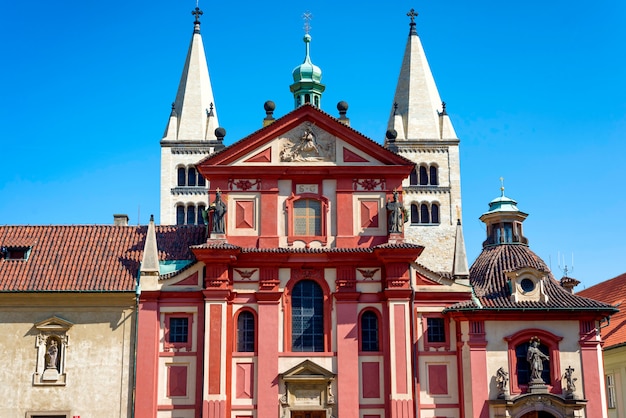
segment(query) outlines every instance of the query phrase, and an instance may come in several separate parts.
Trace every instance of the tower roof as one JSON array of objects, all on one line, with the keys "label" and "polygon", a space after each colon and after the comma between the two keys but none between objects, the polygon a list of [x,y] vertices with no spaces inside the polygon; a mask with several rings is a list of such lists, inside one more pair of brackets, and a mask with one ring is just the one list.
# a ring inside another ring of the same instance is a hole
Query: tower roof
[{"label": "tower roof", "polygon": [[394,98],[394,102],[388,124],[388,129],[395,129],[397,133],[396,141],[407,140],[419,140],[456,139],[456,135],[445,109],[445,105],[441,100],[420,39],[415,28],[415,18],[418,14],[412,9],[407,15],[411,18],[409,34]]},{"label": "tower roof", "polygon": [[172,106],[172,111],[169,122],[164,135],[164,140],[181,140],[185,141],[216,140],[214,130],[219,126],[210,79],[200,28],[200,17],[203,13],[197,6],[192,13],[195,17],[193,33],[186,58],[175,100]]},{"label": "tower roof", "polygon": [[[322,73],[321,69],[312,63],[310,56],[310,47],[311,37],[307,32],[303,39],[305,43],[305,57],[303,63],[294,68],[292,74],[294,82],[290,87],[290,91],[294,94],[295,104],[296,108],[304,104],[309,103],[319,108],[321,100],[321,96],[326,87],[321,83]],[[308,31],[308,23],[306,27]]]}]

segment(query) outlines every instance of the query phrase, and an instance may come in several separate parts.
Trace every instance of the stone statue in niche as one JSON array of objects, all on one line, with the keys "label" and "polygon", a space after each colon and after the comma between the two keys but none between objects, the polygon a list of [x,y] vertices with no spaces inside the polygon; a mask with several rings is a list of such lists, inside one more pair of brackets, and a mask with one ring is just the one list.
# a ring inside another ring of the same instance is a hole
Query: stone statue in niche
[{"label": "stone statue in niche", "polygon": [[573,377],[573,372],[576,370],[570,366],[568,366],[564,375],[564,376],[566,383],[566,390],[565,390],[567,399],[568,398],[574,398],[574,393],[576,390],[575,382],[578,378]]},{"label": "stone statue in niche", "polygon": [[545,384],[542,377],[543,367],[543,361],[549,361],[549,356],[546,355],[539,350],[540,339],[535,336],[531,338],[529,347],[527,353],[527,360],[530,365],[530,374],[531,372],[530,381],[531,384]]},{"label": "stone statue in niche", "polygon": [[389,213],[388,220],[388,233],[402,233],[403,229],[404,220],[403,205],[398,199],[398,191],[394,189],[393,194],[393,200],[387,202],[386,208]]},{"label": "stone statue in niche", "polygon": [[51,340],[48,347],[47,346],[46,359],[46,368],[52,368],[56,369],[57,367],[58,349],[58,345],[56,340],[51,338]]},{"label": "stone statue in niche", "polygon": [[297,139],[287,138],[284,140],[280,154],[280,160],[283,162],[301,162],[324,161],[335,161],[335,139],[325,132],[315,133],[311,123],[307,123]]},{"label": "stone statue in niche", "polygon": [[221,196],[221,190],[218,188],[216,191],[215,201],[209,206],[209,212],[213,212],[212,217],[212,224],[211,233],[220,234],[225,234],[225,222],[224,217],[227,211],[226,203],[222,201]]}]

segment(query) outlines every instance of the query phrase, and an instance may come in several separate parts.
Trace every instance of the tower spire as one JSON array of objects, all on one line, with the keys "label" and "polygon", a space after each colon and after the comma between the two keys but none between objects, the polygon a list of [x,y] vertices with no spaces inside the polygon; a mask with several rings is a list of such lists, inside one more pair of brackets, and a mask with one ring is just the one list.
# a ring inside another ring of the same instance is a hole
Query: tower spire
[{"label": "tower spire", "polygon": [[310,12],[303,13],[305,35],[303,39],[305,43],[305,55],[304,62],[300,65],[294,68],[292,74],[294,82],[289,88],[294,95],[295,107],[296,108],[304,104],[310,104],[319,108],[321,104],[321,96],[326,87],[321,83],[322,73],[320,68],[312,63],[310,56],[310,47],[311,37],[309,33],[311,27],[309,22],[313,18]]},{"label": "tower spire", "polygon": [[388,129],[394,129],[399,133],[396,141],[420,141],[458,139],[444,108],[420,39],[417,33],[415,19],[419,14],[412,8],[407,14],[410,19],[410,29],[393,103],[397,104],[397,108],[392,108],[388,123]]},{"label": "tower spire", "polygon": [[[200,33],[200,17],[204,14],[200,8],[196,7],[191,13],[194,17],[194,27],[192,36],[173,108],[176,114],[176,125],[174,130],[171,125],[172,119],[166,130],[163,140],[182,140],[186,141],[207,140],[215,140],[214,129],[209,131],[209,127],[219,127],[216,109],[213,104],[215,104],[202,37]],[[208,113],[206,109],[212,109],[212,112]]]}]

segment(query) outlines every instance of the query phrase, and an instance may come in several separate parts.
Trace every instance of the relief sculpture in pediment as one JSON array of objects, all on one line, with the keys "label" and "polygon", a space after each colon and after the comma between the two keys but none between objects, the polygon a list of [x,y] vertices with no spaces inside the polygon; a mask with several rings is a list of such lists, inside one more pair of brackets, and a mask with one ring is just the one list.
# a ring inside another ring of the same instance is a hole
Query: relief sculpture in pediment
[{"label": "relief sculpture in pediment", "polygon": [[328,133],[315,128],[313,124],[308,123],[295,130],[288,133],[286,137],[282,139],[280,155],[281,162],[313,162],[317,161],[324,162],[335,162],[335,138]]}]

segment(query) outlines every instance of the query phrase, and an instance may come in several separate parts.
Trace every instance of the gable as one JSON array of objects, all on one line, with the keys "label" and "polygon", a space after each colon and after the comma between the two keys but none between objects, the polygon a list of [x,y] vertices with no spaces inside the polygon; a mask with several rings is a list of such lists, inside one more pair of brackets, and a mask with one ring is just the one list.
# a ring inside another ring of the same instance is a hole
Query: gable
[{"label": "gable", "polygon": [[386,149],[379,144],[314,107],[306,105],[300,107],[269,125],[200,162],[198,166],[201,172],[203,167],[216,166],[280,166],[319,165],[342,166],[413,166],[412,162]]}]

